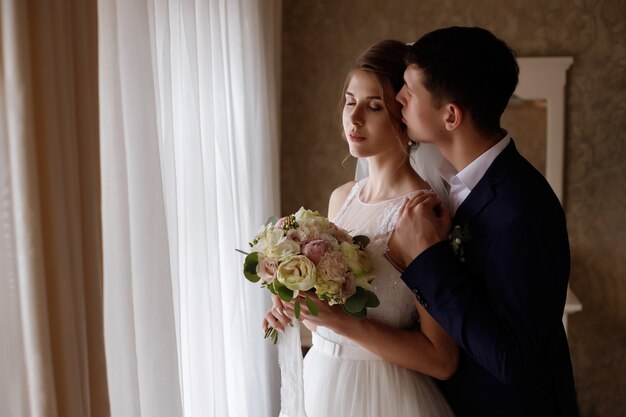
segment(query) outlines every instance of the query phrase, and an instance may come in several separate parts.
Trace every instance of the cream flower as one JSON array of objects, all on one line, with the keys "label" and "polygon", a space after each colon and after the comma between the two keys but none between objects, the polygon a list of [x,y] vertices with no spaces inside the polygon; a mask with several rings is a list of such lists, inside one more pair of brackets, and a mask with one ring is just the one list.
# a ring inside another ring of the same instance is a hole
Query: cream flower
[{"label": "cream flower", "polygon": [[351,272],[357,276],[367,274],[369,271],[369,258],[366,253],[362,250],[358,244],[354,244],[345,242],[340,243],[340,250],[347,258],[348,262],[348,266]]},{"label": "cream flower", "polygon": [[276,279],[286,287],[294,292],[294,297],[298,291],[307,291],[314,287],[316,280],[316,267],[307,257],[300,255],[295,255],[287,258],[281,262],[277,270]]},{"label": "cream flower", "polygon": [[300,248],[300,244],[286,237],[284,231],[268,226],[258,235],[258,240],[252,249],[270,258],[281,260],[289,256],[299,253]]},{"label": "cream flower", "polygon": [[295,214],[296,221],[299,223],[304,220],[316,218],[323,218],[325,217],[321,216],[319,212],[306,209],[305,210],[302,206]]}]

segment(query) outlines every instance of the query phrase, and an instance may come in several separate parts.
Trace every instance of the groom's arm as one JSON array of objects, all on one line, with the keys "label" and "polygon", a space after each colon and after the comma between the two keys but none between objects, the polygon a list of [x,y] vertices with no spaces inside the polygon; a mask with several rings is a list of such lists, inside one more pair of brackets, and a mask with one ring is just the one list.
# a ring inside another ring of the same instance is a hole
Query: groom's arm
[{"label": "groom's arm", "polygon": [[470,276],[467,267],[457,259],[447,242],[440,242],[423,251],[408,267],[402,277],[434,318],[459,344],[469,355],[503,383],[513,383],[533,379],[541,374],[543,362],[551,356],[544,351],[550,348],[548,341],[560,328],[569,271],[569,249],[563,214],[553,209],[551,215],[543,212],[539,219],[533,218],[536,213],[513,216],[494,227],[476,223],[477,230],[472,230],[478,241],[466,244],[485,244],[485,248],[473,248],[469,255],[481,252],[485,254],[483,259],[468,260],[483,271],[481,277]]}]

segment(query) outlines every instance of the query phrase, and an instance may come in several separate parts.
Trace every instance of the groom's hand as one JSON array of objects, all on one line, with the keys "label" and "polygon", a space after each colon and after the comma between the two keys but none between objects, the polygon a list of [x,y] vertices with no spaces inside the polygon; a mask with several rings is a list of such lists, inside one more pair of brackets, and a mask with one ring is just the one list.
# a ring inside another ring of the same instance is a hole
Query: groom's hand
[{"label": "groom's hand", "polygon": [[388,246],[394,257],[398,258],[406,265],[410,264],[415,257],[431,246],[447,238],[451,224],[450,216],[445,206],[438,198],[434,192],[423,192],[410,199],[406,200],[400,210],[398,221],[390,238]]}]

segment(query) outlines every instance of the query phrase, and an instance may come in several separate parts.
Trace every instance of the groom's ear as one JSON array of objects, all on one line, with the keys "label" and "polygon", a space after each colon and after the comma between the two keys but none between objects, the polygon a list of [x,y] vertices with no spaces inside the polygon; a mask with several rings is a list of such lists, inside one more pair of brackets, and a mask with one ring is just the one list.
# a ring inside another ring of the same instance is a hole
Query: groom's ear
[{"label": "groom's ear", "polygon": [[465,113],[463,109],[458,105],[454,103],[447,103],[445,106],[444,118],[444,122],[446,130],[451,131],[456,130],[461,124],[465,117]]}]

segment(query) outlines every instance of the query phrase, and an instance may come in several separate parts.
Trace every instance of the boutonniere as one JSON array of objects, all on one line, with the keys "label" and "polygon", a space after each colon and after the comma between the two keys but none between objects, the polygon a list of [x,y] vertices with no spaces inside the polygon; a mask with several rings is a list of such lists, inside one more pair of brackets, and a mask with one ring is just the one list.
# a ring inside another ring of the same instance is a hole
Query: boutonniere
[{"label": "boutonniere", "polygon": [[453,251],[457,257],[461,262],[465,262],[465,257],[464,244],[468,242],[471,238],[468,222],[462,226],[458,225],[454,226],[448,237],[451,247]]}]

